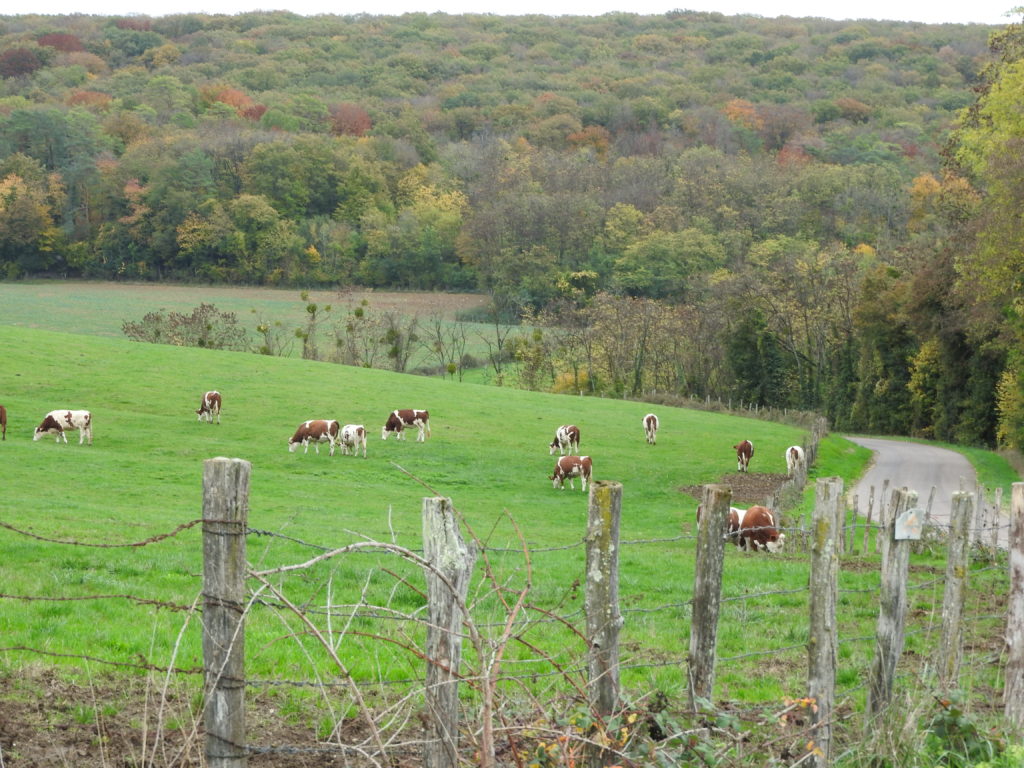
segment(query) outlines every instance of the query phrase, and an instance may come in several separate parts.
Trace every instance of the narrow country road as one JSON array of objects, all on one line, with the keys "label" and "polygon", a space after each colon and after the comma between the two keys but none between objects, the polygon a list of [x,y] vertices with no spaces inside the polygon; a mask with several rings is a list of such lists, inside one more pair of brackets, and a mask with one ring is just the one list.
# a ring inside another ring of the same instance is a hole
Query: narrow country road
[{"label": "narrow country road", "polygon": [[883,484],[888,479],[888,489],[905,487],[918,492],[918,505],[926,508],[933,485],[935,490],[931,514],[936,523],[949,524],[952,493],[960,490],[975,491],[976,475],[970,462],[961,454],[951,450],[922,444],[888,439],[845,436],[848,440],[874,451],[873,462],[866,473],[848,494],[852,504],[853,494],[858,495],[860,515],[866,514],[871,487],[874,486],[874,516],[877,520]]}]

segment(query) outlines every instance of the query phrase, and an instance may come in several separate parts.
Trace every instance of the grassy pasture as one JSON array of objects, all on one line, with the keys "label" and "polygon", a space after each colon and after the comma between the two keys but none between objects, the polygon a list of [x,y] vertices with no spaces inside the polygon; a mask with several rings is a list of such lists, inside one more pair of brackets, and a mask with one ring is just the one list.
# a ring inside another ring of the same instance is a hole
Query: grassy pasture
[{"label": "grassy pasture", "polygon": [[[747,437],[758,446],[751,471],[783,473],[785,448],[803,437],[796,428],[739,417],[658,406],[662,428],[655,447],[644,443],[640,417],[651,408],[642,403],[548,395],[283,358],[139,344],[122,340],[0,326],[0,399],[9,409],[8,440],[0,445],[4,475],[0,522],[50,538],[92,543],[138,542],[201,516],[203,459],[216,456],[240,457],[253,462],[249,526],[329,548],[368,537],[419,548],[421,499],[430,492],[397,465],[448,497],[487,546],[518,548],[517,529],[533,549],[564,546],[568,549],[532,553],[531,603],[569,616],[581,628],[583,557],[586,496],[578,490],[555,491],[547,478],[554,463],[546,448],[556,426],[570,421],[581,426],[583,452],[594,458],[595,477],[624,483],[622,541],[620,557],[625,687],[636,692],[658,689],[682,700],[686,658],[693,579],[693,540],[656,541],[692,531],[695,500],[677,489],[715,481],[736,468],[732,444]],[[804,694],[808,562],[806,555],[752,556],[728,549],[724,595],[732,598],[772,590],[796,592],[723,604],[717,689],[722,698],[764,703]],[[187,605],[199,596],[201,569],[200,530],[196,526],[171,539],[140,548],[106,549],[53,544],[0,529],[0,593],[54,597],[126,594]],[[183,629],[182,614],[114,599],[73,602],[24,601],[0,599],[0,646],[93,656],[108,660],[170,662],[186,668],[201,664],[198,621]],[[310,607],[365,602],[411,613],[422,608],[421,575],[393,557],[361,553],[274,581],[292,600]],[[291,618],[258,606],[248,621],[247,668],[253,678],[309,679],[331,671],[327,660]],[[417,679],[423,663],[393,644],[358,635],[392,632],[367,619],[356,619],[338,652],[357,678]],[[365,424],[370,434],[369,459],[287,452],[286,441],[301,420],[324,417]],[[840,636],[870,636],[877,613],[877,566],[843,570]],[[87,406],[95,416],[94,446],[31,441],[32,430],[46,410]],[[380,441],[380,427],[391,408],[430,408],[433,436],[425,443]],[[576,664],[584,652],[579,638],[553,622],[523,627],[524,638],[563,665]],[[319,552],[294,541],[254,534],[249,540],[249,559],[258,569],[299,562]],[[822,445],[820,472],[853,478],[864,466],[868,452],[835,436]],[[910,612],[925,628],[907,639],[909,651],[926,658],[935,641],[935,589],[915,592]],[[869,639],[842,646],[839,685],[856,689],[874,648]],[[491,551],[488,555],[498,579],[514,590],[526,581],[523,555]],[[194,413],[201,392],[212,387],[224,394],[222,425],[199,424]],[[547,670],[529,647],[512,644],[508,667],[513,674]],[[480,622],[503,621],[504,613],[478,579],[474,592]],[[0,651],[5,667],[46,660],[33,653]],[[982,573],[971,586],[994,594],[1002,576]],[[944,566],[941,557],[914,560],[926,578]],[[998,635],[998,619],[972,623],[972,631]],[[743,658],[753,648],[787,650],[765,657]],[[417,643],[420,633],[406,623],[397,635]],[[398,583],[385,569],[401,574],[409,584]]]},{"label": "grassy pasture", "polygon": [[[135,283],[63,281],[37,281],[0,282],[0,325],[4,325],[123,339],[122,322],[140,320],[149,312],[161,310],[186,314],[201,303],[213,304],[221,311],[234,313],[255,343],[257,319],[272,323],[279,322],[290,331],[307,323],[300,289]],[[366,290],[338,291],[312,290],[308,298],[320,306],[331,305],[334,309],[321,329],[326,344],[328,328],[365,299],[373,313],[396,311],[425,320],[437,313],[447,321],[455,321],[457,312],[485,306],[490,299],[482,294],[446,294],[431,292],[393,292]],[[480,336],[493,337],[493,330],[483,323],[465,323],[469,332],[466,352],[484,360],[487,349]],[[410,369],[427,362],[420,350],[410,360]],[[291,356],[301,356],[301,343],[295,342]]]}]

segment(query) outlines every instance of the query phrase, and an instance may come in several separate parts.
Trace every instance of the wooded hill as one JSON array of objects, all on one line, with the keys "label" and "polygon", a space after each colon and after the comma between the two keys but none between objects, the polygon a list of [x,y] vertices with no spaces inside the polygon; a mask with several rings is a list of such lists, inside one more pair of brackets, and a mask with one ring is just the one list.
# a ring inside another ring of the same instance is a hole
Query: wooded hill
[{"label": "wooded hill", "polygon": [[[236,15],[0,17],[0,270],[9,278],[48,275],[308,286],[346,286],[488,290],[502,308],[548,312],[533,321],[587,330],[591,312],[612,306],[623,317],[661,318],[658,332],[630,342],[629,374],[603,372],[586,341],[532,339],[545,361],[533,387],[571,373],[576,388],[637,396],[656,388],[682,395],[733,397],[766,405],[823,409],[838,427],[905,432],[991,445],[997,439],[996,384],[1007,364],[1006,342],[979,349],[949,290],[960,223],[972,217],[979,199],[968,181],[943,173],[942,154],[958,111],[976,104],[992,26],[726,16],[713,13],[571,17],[420,14],[304,17],[277,11]],[[647,371],[653,358],[670,371],[655,382]],[[674,339],[675,347],[650,348],[655,336]],[[981,332],[990,341],[1001,335],[998,323]]]}]

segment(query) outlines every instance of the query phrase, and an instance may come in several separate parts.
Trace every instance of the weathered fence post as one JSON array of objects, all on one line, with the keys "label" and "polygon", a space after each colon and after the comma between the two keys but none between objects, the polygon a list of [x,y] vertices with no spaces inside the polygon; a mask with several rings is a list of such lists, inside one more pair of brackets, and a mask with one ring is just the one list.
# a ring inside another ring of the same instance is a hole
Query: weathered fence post
[{"label": "weathered fence post", "polygon": [[878,521],[876,533],[875,552],[881,554],[883,567],[886,560],[886,545],[888,541],[888,526],[890,521],[891,515],[889,515],[890,507],[887,503],[888,490],[891,479],[885,478],[883,482],[880,495],[878,499]]},{"label": "weathered fence post", "polygon": [[476,554],[474,549],[467,547],[461,535],[450,498],[424,497],[422,507],[422,530],[424,559],[434,567],[426,570],[428,613],[426,640],[426,656],[428,661],[426,678],[425,707],[427,714],[427,732],[423,755],[425,768],[455,768],[458,764],[458,681],[462,650],[462,634],[463,610]]},{"label": "weathered fence post", "polygon": [[[621,513],[622,485],[617,482],[596,481],[590,486],[586,543],[586,580],[585,593],[586,635],[588,647],[588,696],[591,710],[603,718],[612,715],[618,707],[620,687],[618,635],[623,622],[619,606],[618,591],[619,530]],[[615,761],[615,756],[609,751],[595,745],[588,752],[587,765],[597,768]]]},{"label": "weathered fence post", "polygon": [[835,700],[835,680],[837,661],[837,635],[836,610],[838,587],[840,533],[844,516],[843,483],[840,478],[819,478],[816,484],[816,499],[812,515],[810,597],[810,621],[808,651],[808,696],[816,702],[811,714],[812,725],[811,738],[817,750],[813,753],[811,765],[824,768],[831,763],[832,714]]},{"label": "weathered fence post", "polygon": [[1011,506],[1011,528],[1009,546],[1009,566],[1010,586],[1006,638],[1008,652],[1005,670],[1004,701],[1004,714],[1019,736],[1024,724],[1024,483],[1019,482],[1012,485]]},{"label": "weathered fence post", "polygon": [[1000,487],[995,489],[992,520],[991,547],[994,559],[999,550],[999,531],[1001,527],[1001,521],[1002,517],[1001,510],[1003,489]]},{"label": "weathered fence post", "polygon": [[688,657],[689,671],[689,695],[691,708],[697,710],[697,698],[710,699],[712,695],[718,619],[720,606],[725,542],[728,530],[732,491],[730,487],[719,485],[706,485],[704,489],[698,530],[690,641]]},{"label": "weathered fence post", "polygon": [[874,502],[874,494],[875,490],[872,484],[869,493],[868,508],[864,530],[863,549],[862,554],[866,556],[869,552],[870,535]]},{"label": "weathered fence post", "polygon": [[952,499],[947,563],[942,612],[942,627],[938,662],[937,666],[939,683],[944,691],[957,683],[962,655],[961,641],[962,637],[961,623],[963,610],[963,594],[967,579],[969,559],[969,526],[972,515],[973,495],[955,491]]},{"label": "weathered fence post", "polygon": [[891,699],[896,666],[903,649],[907,600],[907,580],[909,565],[910,540],[895,540],[896,519],[917,502],[917,493],[903,487],[893,491],[889,511],[885,518],[882,558],[880,609],[876,632],[875,654],[870,673],[867,711],[870,716],[881,712]]},{"label": "weathered fence post", "polygon": [[203,650],[205,677],[205,699],[204,722],[206,737],[205,752],[208,768],[243,768],[248,765],[245,738],[244,623],[248,499],[251,465],[248,461],[220,457],[206,460],[203,469]]},{"label": "weathered fence post", "polygon": [[853,499],[853,513],[850,528],[850,535],[847,541],[847,546],[844,551],[848,554],[857,554],[856,545],[856,538],[859,513],[859,498],[858,494],[854,494]]},{"label": "weathered fence post", "polygon": [[924,525],[926,527],[930,525],[934,498],[936,491],[936,486],[932,485],[925,512]]}]

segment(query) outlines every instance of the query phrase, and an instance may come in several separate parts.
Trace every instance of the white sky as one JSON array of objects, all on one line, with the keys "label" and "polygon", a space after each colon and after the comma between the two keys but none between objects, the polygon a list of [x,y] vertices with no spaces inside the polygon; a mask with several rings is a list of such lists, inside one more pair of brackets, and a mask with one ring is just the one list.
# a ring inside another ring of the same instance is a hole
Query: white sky
[{"label": "white sky", "polygon": [[660,14],[677,9],[720,12],[727,15],[749,14],[767,17],[787,16],[844,19],[866,18],[937,23],[978,23],[1004,26],[1009,23],[1021,21],[1021,13],[1008,13],[1024,0],[873,0],[828,4],[807,0],[516,0],[360,0],[151,0],[142,3],[134,0],[5,0],[0,15],[85,13],[99,15],[144,14],[153,16],[194,12],[233,14],[257,10],[288,10],[302,15],[366,13],[384,15],[397,15],[409,12],[490,13],[501,15],[545,14],[550,15],[599,15],[610,12],[623,11],[641,14]]}]

